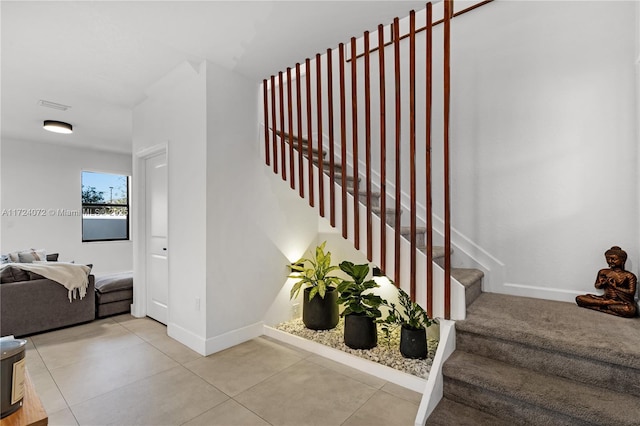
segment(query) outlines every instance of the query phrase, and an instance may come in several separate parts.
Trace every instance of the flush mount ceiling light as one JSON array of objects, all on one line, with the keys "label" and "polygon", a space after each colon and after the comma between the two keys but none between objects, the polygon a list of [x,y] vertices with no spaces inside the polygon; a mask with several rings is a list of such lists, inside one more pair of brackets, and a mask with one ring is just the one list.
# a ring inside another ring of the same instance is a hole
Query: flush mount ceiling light
[{"label": "flush mount ceiling light", "polygon": [[70,134],[73,132],[73,128],[71,124],[63,122],[51,120],[45,120],[44,123],[43,128],[46,130],[57,133]]}]

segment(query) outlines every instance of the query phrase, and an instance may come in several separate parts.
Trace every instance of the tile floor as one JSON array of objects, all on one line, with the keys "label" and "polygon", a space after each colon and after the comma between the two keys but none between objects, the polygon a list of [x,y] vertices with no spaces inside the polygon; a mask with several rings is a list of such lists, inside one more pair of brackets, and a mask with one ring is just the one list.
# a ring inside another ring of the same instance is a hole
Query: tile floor
[{"label": "tile floor", "polygon": [[225,426],[282,425],[413,426],[421,395],[335,362],[266,337],[261,337],[204,358],[167,336],[165,326],[150,319],[121,315],[78,326],[28,337],[27,368],[49,416],[49,425],[221,425]]}]

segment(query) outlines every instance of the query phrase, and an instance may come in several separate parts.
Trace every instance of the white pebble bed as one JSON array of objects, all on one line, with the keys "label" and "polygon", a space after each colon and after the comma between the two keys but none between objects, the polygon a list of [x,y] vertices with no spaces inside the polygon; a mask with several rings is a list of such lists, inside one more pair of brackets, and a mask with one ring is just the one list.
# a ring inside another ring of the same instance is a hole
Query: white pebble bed
[{"label": "white pebble bed", "polygon": [[318,331],[306,328],[300,318],[276,325],[276,329],[322,344],[395,369],[424,379],[428,378],[429,373],[438,344],[438,340],[427,338],[428,354],[426,359],[422,360],[404,358],[399,351],[400,329],[395,329],[390,339],[386,338],[378,326],[378,345],[374,348],[368,350],[352,349],[345,345],[343,339],[344,322],[342,317],[335,329]]}]

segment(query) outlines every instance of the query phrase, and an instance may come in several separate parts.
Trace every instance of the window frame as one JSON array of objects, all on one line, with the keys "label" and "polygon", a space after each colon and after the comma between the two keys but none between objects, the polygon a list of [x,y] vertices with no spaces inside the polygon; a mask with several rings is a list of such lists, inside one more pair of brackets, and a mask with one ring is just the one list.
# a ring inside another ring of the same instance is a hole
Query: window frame
[{"label": "window frame", "polygon": [[[82,190],[82,176],[85,172],[90,173],[107,174],[119,176],[124,176],[126,179],[126,204],[104,203],[81,203],[82,207],[82,216],[81,231],[82,243],[119,241],[131,241],[130,222],[130,217],[131,213],[130,206],[130,176],[125,174],[102,172],[97,172],[86,170],[81,171],[81,192]],[[126,236],[122,238],[86,239],[84,235],[84,215],[85,209],[98,208],[103,208],[107,209],[112,208],[122,208],[125,207],[127,211],[126,218]],[[81,200],[82,202],[82,195]]]}]

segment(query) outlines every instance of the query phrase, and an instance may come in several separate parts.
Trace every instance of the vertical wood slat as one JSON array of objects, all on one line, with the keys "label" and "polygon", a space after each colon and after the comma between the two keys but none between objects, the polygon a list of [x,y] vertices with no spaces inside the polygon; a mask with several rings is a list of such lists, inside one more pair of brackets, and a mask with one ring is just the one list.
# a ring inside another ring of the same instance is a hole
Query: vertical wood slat
[{"label": "vertical wood slat", "polygon": [[300,63],[296,63],[296,84],[297,130],[298,169],[299,191],[300,197],[304,198],[304,180],[303,157],[302,130],[302,116],[301,93],[300,67]]},{"label": "vertical wood slat", "polygon": [[305,64],[306,95],[307,117],[307,146],[308,168],[308,197],[310,206],[314,207],[315,203],[314,198],[314,184],[313,161],[312,115],[311,92],[311,72],[310,59],[306,57]]},{"label": "vertical wood slat", "polygon": [[325,217],[324,192],[324,175],[323,152],[322,104],[321,64],[321,55],[316,53],[316,82],[317,112],[318,156],[318,169],[319,167],[318,181],[319,195],[318,193],[319,213],[321,217]]},{"label": "vertical wood slat", "polygon": [[273,155],[272,159],[273,165],[273,170],[276,175],[278,173],[277,144],[276,116],[276,107],[275,84],[275,77],[273,74],[271,77],[271,100],[272,122],[272,134],[273,142],[272,140]]},{"label": "vertical wood slat", "polygon": [[354,205],[354,248],[360,249],[360,232],[359,195],[359,174],[358,135],[358,127],[357,88],[356,37],[351,37],[351,83],[352,105],[352,139],[353,173],[353,190],[355,200]]},{"label": "vertical wood slat", "polygon": [[344,44],[340,42],[339,47],[339,68],[340,90],[340,124],[341,146],[341,161],[342,171],[341,176],[342,198],[342,235],[345,240],[348,236],[347,207],[346,173],[346,159],[347,155],[346,144],[346,109],[345,76],[345,70],[344,65],[345,61]]},{"label": "vertical wood slat", "polygon": [[432,116],[432,57],[433,23],[432,4],[428,2],[426,11],[427,15],[426,22],[427,27],[426,38],[426,112],[425,122],[426,126],[426,150],[425,161],[426,195],[426,249],[426,273],[427,289],[426,294],[427,300],[426,306],[429,317],[433,319],[433,247],[432,194],[431,146]]},{"label": "vertical wood slat", "polygon": [[280,126],[280,140],[281,162],[281,169],[282,179],[286,180],[287,176],[286,171],[286,152],[285,147],[284,124],[285,123],[284,112],[283,71],[278,72],[278,80],[279,88],[278,92],[279,98],[279,104]]},{"label": "vertical wood slat", "polygon": [[410,154],[410,245],[410,296],[412,301],[416,301],[416,272],[417,274],[416,259],[417,244],[416,237],[416,155],[416,119],[415,96],[415,72],[416,68],[415,47],[415,11],[411,10],[410,15],[409,46],[409,119],[410,144],[409,148]]},{"label": "vertical wood slat", "polygon": [[395,229],[394,252],[395,285],[399,287],[401,276],[400,270],[401,266],[400,263],[401,259],[400,254],[400,234],[401,184],[400,164],[401,146],[401,87],[400,64],[400,50],[399,19],[394,17],[393,25],[394,59],[395,81],[395,189],[395,221],[394,225]]},{"label": "vertical wood slat", "polygon": [[[380,244],[380,267],[382,271],[386,271],[386,90],[384,48],[378,49],[379,55],[379,63],[380,123],[380,194],[381,226],[380,233],[381,237]],[[384,46],[384,27],[381,23],[378,27],[378,46]]]},{"label": "vertical wood slat", "polygon": [[328,95],[327,99],[328,109],[328,129],[329,151],[329,160],[330,192],[329,194],[330,198],[329,202],[330,206],[330,223],[332,227],[336,227],[335,194],[335,158],[334,135],[334,119],[333,96],[333,74],[332,53],[332,49],[328,48],[327,51],[327,91]]},{"label": "vertical wood slat", "polygon": [[295,162],[294,158],[293,135],[293,108],[292,99],[291,68],[287,67],[286,71],[287,85],[287,105],[288,127],[289,160],[289,171],[290,185],[291,189],[295,189]]},{"label": "vertical wood slat", "polygon": [[445,5],[444,38],[444,68],[443,72],[444,78],[444,139],[443,143],[444,157],[444,241],[445,255],[444,312],[445,319],[450,319],[451,297],[451,234],[450,211],[450,175],[449,152],[449,133],[450,111],[450,26],[452,5],[450,0],[444,0]]},{"label": "vertical wood slat", "polygon": [[[366,232],[367,260],[372,261],[373,244],[372,231],[371,176],[371,104],[370,79],[369,32],[365,30],[364,37],[364,49],[365,53],[364,60],[364,87],[365,109],[365,144],[366,178]],[[355,195],[356,202],[359,202],[359,194]]]},{"label": "vertical wood slat", "polygon": [[263,105],[264,121],[265,143],[265,157],[266,165],[270,166],[270,155],[269,124],[269,109],[267,81],[266,79],[263,79]]}]

